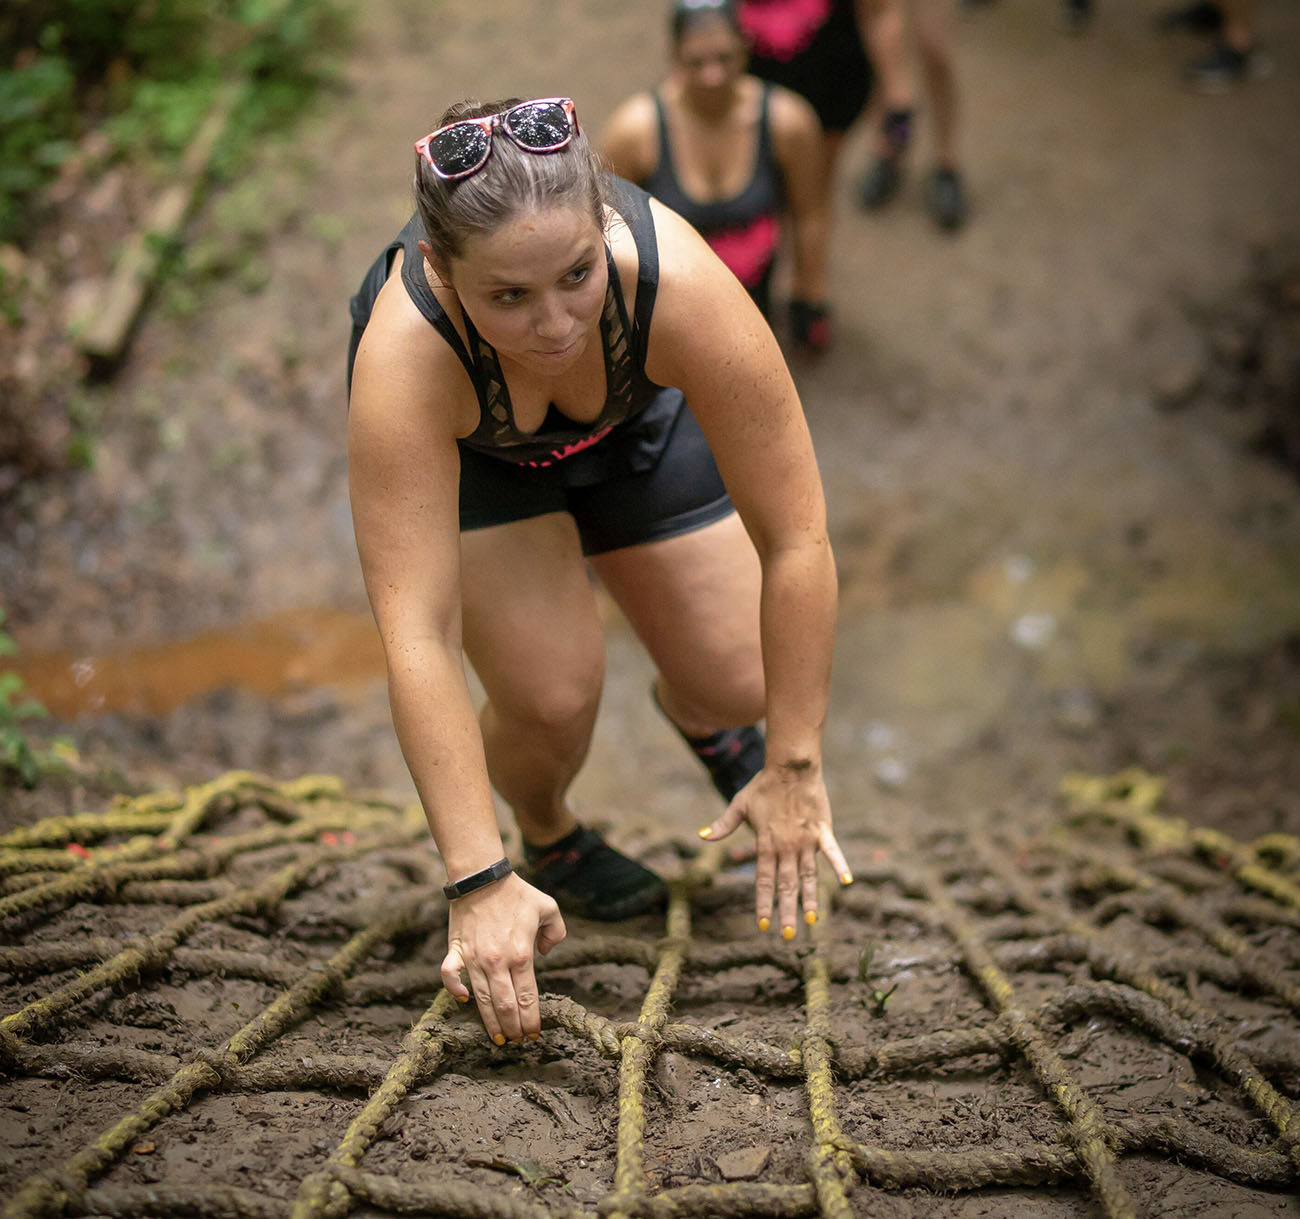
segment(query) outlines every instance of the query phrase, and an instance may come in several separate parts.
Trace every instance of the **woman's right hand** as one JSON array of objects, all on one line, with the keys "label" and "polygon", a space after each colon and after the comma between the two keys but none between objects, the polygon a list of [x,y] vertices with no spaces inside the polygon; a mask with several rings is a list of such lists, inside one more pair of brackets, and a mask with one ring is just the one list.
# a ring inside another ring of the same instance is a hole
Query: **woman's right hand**
[{"label": "woman's right hand", "polygon": [[[442,982],[457,999],[466,1003],[472,992],[488,1035],[498,1045],[540,1037],[539,993],[533,966],[533,949],[544,955],[566,938],[565,924],[554,900],[513,873],[498,881],[449,903],[448,951],[441,965]],[[468,974],[469,986],[461,978],[462,969]]]}]

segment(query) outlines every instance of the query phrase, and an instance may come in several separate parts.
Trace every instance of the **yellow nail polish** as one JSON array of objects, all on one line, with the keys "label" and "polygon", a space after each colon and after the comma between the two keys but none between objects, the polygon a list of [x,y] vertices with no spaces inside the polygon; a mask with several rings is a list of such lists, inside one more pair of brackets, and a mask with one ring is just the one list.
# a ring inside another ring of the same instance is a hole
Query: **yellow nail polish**
[{"label": "yellow nail polish", "polygon": [[528,1035],[528,1040],[535,1041],[540,1039],[540,1033],[532,1033]]},{"label": "yellow nail polish", "polygon": [[497,1046],[501,1046],[505,1044],[505,1036],[498,1034],[493,1036],[492,1040]]},{"label": "yellow nail polish", "polygon": [[464,996],[457,996],[458,1001],[463,1004],[469,1003],[469,995]]},{"label": "yellow nail polish", "polygon": [[704,827],[697,831],[699,837],[707,839],[711,837],[712,831],[712,827]]},{"label": "yellow nail polish", "polygon": [[815,925],[817,921],[817,913],[814,911],[805,911],[804,919],[806,924],[810,926]]},{"label": "yellow nail polish", "polygon": [[789,941],[795,939],[796,931],[793,926],[784,926],[782,929],[782,936],[784,940]]},{"label": "yellow nail polish", "polygon": [[842,884],[847,886],[853,882],[853,878],[850,872],[843,872],[840,878]]},{"label": "yellow nail polish", "polygon": [[770,927],[770,920],[765,917],[758,919],[758,929],[762,932],[767,932]]}]

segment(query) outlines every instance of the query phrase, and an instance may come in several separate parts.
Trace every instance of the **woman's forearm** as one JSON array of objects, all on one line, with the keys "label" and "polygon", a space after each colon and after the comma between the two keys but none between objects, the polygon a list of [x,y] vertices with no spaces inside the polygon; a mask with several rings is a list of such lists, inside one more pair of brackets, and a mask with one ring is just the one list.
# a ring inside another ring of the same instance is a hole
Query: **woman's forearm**
[{"label": "woman's forearm", "polygon": [[433,637],[392,648],[388,660],[390,706],[396,733],[450,880],[473,873],[501,858],[504,853],[485,763],[482,739],[467,683],[461,653]]},{"label": "woman's forearm", "polygon": [[817,304],[824,302],[827,295],[826,261],[829,220],[828,207],[819,202],[810,205],[792,217],[793,240],[792,245],[793,259],[792,294],[794,298]]},{"label": "woman's forearm", "polygon": [[800,769],[806,765],[820,767],[822,734],[828,701],[837,598],[836,577],[830,543],[823,535],[818,541],[774,551],[763,557],[761,632],[765,680],[767,689],[766,714],[767,755],[769,763]]}]

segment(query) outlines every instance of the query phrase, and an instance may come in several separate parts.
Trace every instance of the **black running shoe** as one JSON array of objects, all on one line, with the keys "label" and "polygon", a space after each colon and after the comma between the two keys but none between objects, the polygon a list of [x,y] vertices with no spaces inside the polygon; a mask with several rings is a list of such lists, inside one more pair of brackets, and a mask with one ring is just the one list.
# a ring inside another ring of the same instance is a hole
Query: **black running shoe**
[{"label": "black running shoe", "polygon": [[930,211],[941,228],[948,231],[954,231],[960,228],[966,220],[968,207],[960,175],[955,169],[941,167],[935,170],[930,180],[928,195]]},{"label": "black running shoe", "polygon": [[1272,65],[1256,50],[1241,51],[1224,42],[1218,42],[1206,56],[1189,64],[1186,70],[1188,81],[1200,91],[1215,94],[1224,92],[1250,79],[1258,79],[1268,75]]},{"label": "black running shoe", "polygon": [[1083,32],[1091,22],[1093,14],[1093,7],[1092,0],[1064,0],[1062,16],[1063,26],[1067,33],[1076,34]]},{"label": "black running shoe", "polygon": [[859,186],[859,202],[865,210],[875,210],[881,208],[893,199],[897,193],[901,183],[901,174],[898,162],[894,159],[880,156],[865,174]]},{"label": "black running shoe", "polygon": [[553,897],[563,912],[594,920],[615,921],[630,918],[662,909],[666,904],[668,893],[666,884],[659,876],[606,843],[602,836],[590,828],[580,826],[558,841],[542,848],[525,842],[523,876],[532,885]]},{"label": "black running shoe", "polygon": [[1198,34],[1216,34],[1221,30],[1223,22],[1222,10],[1214,0],[1195,0],[1191,3],[1181,4],[1160,14],[1156,21],[1157,30],[1168,33],[1183,32]]}]

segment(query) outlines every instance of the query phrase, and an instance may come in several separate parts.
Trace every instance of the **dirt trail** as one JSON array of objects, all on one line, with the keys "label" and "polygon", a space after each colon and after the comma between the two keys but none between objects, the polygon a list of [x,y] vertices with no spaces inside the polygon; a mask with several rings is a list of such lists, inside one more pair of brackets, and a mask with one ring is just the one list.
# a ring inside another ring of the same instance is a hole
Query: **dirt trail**
[{"label": "dirt trail", "polygon": [[[1273,79],[1223,98],[1196,97],[1177,84],[1177,68],[1196,44],[1153,34],[1149,5],[1102,13],[1088,38],[1066,39],[1034,4],[1009,2],[965,13],[957,22],[973,224],[954,241],[939,238],[920,209],[918,172],[888,212],[865,218],[852,206],[852,178],[867,156],[860,135],[847,148],[838,201],[833,292],[839,339],[829,359],[798,374],[823,465],[843,582],[844,611],[832,736],[856,756],[863,720],[891,724],[913,762],[974,738],[1027,692],[1104,702],[1136,678],[1133,659],[1155,640],[1165,652],[1254,651],[1284,637],[1300,618],[1295,483],[1281,470],[1243,451],[1228,413],[1207,408],[1172,416],[1152,410],[1151,382],[1195,345],[1186,307],[1216,302],[1246,276],[1254,249],[1292,242],[1300,165],[1292,152],[1297,16],[1282,3],[1260,7],[1276,68]],[[151,316],[108,400],[114,430],[100,452],[93,503],[68,505],[66,518],[38,522],[15,558],[8,601],[17,639],[42,674],[60,651],[70,661],[307,611],[281,661],[298,710],[320,711],[311,674],[330,647],[316,610],[365,612],[347,518],[342,431],[343,302],[370,257],[408,213],[409,142],[447,98],[467,93],[573,91],[590,125],[658,71],[662,35],[654,12],[595,5],[445,6],[431,40],[421,6],[399,3],[367,7],[344,94],[307,121],[292,151],[270,149],[261,170],[267,214],[285,217],[270,252],[270,287],[252,298],[229,285],[191,322]],[[610,713],[617,734],[625,711],[649,734],[639,662],[614,623]],[[1028,612],[1053,637],[1036,653],[1007,644],[1010,624]],[[391,750],[357,779],[404,785],[401,763]],[[277,768],[275,751],[238,759],[231,763]],[[925,114],[915,166],[925,164]]]},{"label": "dirt trail", "polygon": [[[745,1059],[734,1042],[801,1047],[828,1020],[836,1112],[861,1181],[852,1214],[929,1216],[937,1187],[972,1188],[980,1148],[1030,1157],[985,1179],[995,1184],[939,1204],[951,1216],[1123,1214],[1100,1184],[1111,1170],[1053,1158],[1064,1136],[1043,1063],[1013,1026],[972,944],[1010,976],[1018,1010],[1108,1122],[1123,1192],[1138,1201],[1137,1214],[1262,1216],[1300,1213],[1290,1151],[1268,1118],[1206,1045],[1183,1036],[1209,1010],[1216,1028],[1295,1105],[1296,988],[1300,983],[1295,905],[1252,903],[1223,852],[1144,821],[1140,844],[1099,814],[1062,830],[1065,773],[1140,764],[1168,779],[1162,808],[1245,841],[1300,830],[1300,493],[1292,474],[1250,450],[1249,410],[1203,400],[1179,412],[1157,411],[1152,385],[1203,359],[1210,339],[1197,319],[1239,290],[1260,252],[1295,251],[1300,164],[1300,12],[1283,0],[1260,0],[1273,77],[1221,98],[1188,94],[1177,79],[1193,41],[1156,35],[1153,4],[1104,4],[1088,37],[1062,36],[1052,4],[1006,0],[961,11],[963,147],[975,213],[955,239],[939,236],[918,198],[925,140],[900,199],[878,217],[853,206],[852,179],[867,158],[860,132],[846,150],[834,235],[836,346],[798,376],[826,481],[843,596],[826,763],[842,836],[862,882],[822,933],[831,991],[822,1015],[814,957],[774,955],[749,932],[743,869],[700,896],[672,1019],[726,1040],[706,1053],[688,1040],[657,1047],[646,1146],[648,1183],[658,1190],[760,1183],[806,1192],[808,1152],[827,1128],[810,1127],[808,1089],[768,1058]],[[91,489],[36,522],[13,547],[4,600],[38,692],[105,700],[73,727],[91,745],[192,782],[246,767],[283,778],[324,770],[404,800],[411,792],[388,724],[381,679],[333,663],[366,613],[350,535],[343,458],[345,299],[380,245],[407,218],[410,148],[449,97],[571,93],[591,127],[630,90],[653,81],[662,63],[655,6],[392,1],[366,8],[346,87],[305,122],[292,154],[269,148],[261,167],[267,214],[284,218],[270,252],[270,285],[257,297],[218,287],[208,308],[189,321],[156,312],[142,327],[128,367],[105,392],[111,425]],[[346,821],[257,794],[219,803],[191,827],[204,850],[240,833],[309,823],[313,846],[278,841],[230,858],[202,883],[182,851],[108,907],[85,897],[13,925],[36,946],[70,946],[61,966],[42,957],[4,985],[6,1013],[92,966],[187,903],[260,882],[287,859],[327,861],[286,910],[205,922],[190,949],[246,951],[286,967],[170,956],[123,993],[99,992],[70,1014],[62,1039],[35,1026],[11,1030],[72,1048],[64,1076],[29,1052],[8,1087],[0,1139],[12,1153],[8,1186],[108,1127],[173,1070],[253,1018],[304,961],[322,959],[370,924],[379,900],[428,892],[438,868],[421,850],[363,843],[355,859],[335,858]],[[561,963],[547,978],[556,1030],[521,1060],[454,1040],[454,1073],[431,1068],[366,1146],[360,1169],[456,1198],[455,1182],[504,1203],[592,1209],[614,1189],[623,1118],[614,1053],[595,1025],[564,1024],[563,995],[604,1019],[635,1022],[650,985],[652,925],[623,929],[642,949],[595,940],[599,928],[574,926],[596,962]],[[144,1135],[105,1176],[105,1190],[210,1181],[276,1198],[238,1197],[239,1213],[286,1214],[289,1201],[332,1152],[426,1009],[440,956],[437,910],[411,914],[332,1001],[308,1000],[300,1024],[267,1044],[288,1064],[288,1082],[235,1085],[235,1074]],[[646,697],[651,672],[633,637],[611,610],[608,685],[590,761],[574,791],[582,813],[675,874],[688,866],[673,843],[712,816],[717,804]],[[130,701],[163,695],[254,639],[272,671],[266,683],[205,692],[169,712]],[[569,1181],[525,1186],[516,1174],[469,1159],[539,1160]],[[1187,898],[1243,942],[1208,948],[1217,933],[1168,914]],[[392,1213],[396,1195],[354,1180],[354,1214]],[[11,899],[45,858],[5,851]],[[904,1040],[986,1030],[966,1055]],[[765,1195],[770,1214],[814,1214],[806,1194]],[[911,1150],[953,1151],[940,1178],[904,1161]],[[1210,1141],[1194,1148],[1160,1122],[1191,1119]],[[1254,855],[1295,887],[1297,860]],[[159,1057],[92,1060],[95,1044]],[[352,1085],[325,1082],[313,1062],[352,1071]],[[726,1213],[682,1194],[680,1214]]]}]

